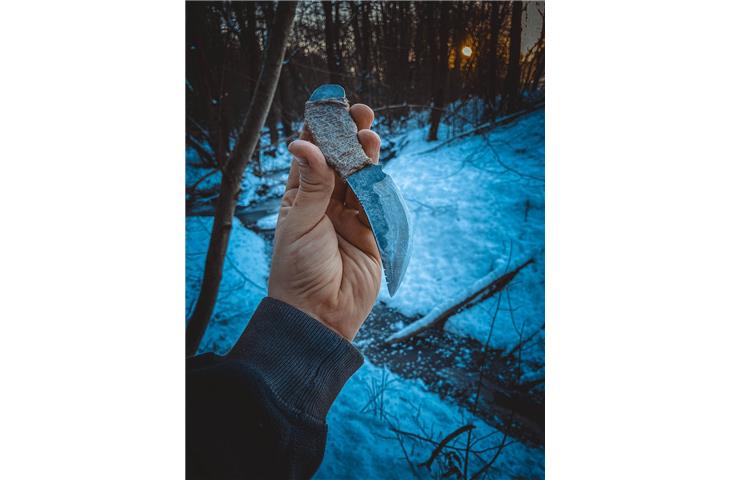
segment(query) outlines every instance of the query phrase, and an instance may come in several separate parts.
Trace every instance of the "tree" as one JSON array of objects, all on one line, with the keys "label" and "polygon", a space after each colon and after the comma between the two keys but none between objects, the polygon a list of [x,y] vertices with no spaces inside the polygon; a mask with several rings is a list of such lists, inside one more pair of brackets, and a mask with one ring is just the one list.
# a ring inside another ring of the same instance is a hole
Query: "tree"
[{"label": "tree", "polygon": [[[269,132],[269,144],[272,149],[276,149],[279,141],[278,126],[282,113],[280,96],[281,86],[281,78],[279,81],[279,86],[276,90],[265,123]],[[274,19],[274,3],[264,3],[263,6],[265,21],[267,31],[272,31]],[[284,75],[281,73],[280,77]]]},{"label": "tree", "polygon": [[[342,84],[343,82],[342,68],[340,55],[339,36],[340,25],[339,18],[339,2],[322,1],[325,17],[325,38],[327,62],[331,83]],[[334,19],[332,14],[333,2],[335,7],[335,14]]]},{"label": "tree", "polygon": [[186,25],[186,86],[187,145],[197,152],[203,166],[221,170],[227,161],[231,151],[230,138],[235,135],[250,102],[260,68],[260,43],[257,31],[256,5],[252,3],[214,3],[190,2],[187,8]]},{"label": "tree", "polygon": [[[439,6],[439,16],[440,26],[438,40],[438,65],[436,73],[437,81],[436,89],[433,99],[433,108],[430,115],[430,127],[427,141],[434,141],[438,139],[438,130],[446,98],[448,84],[449,30],[449,14],[450,6],[448,2],[441,2]],[[434,51],[430,54],[434,55]]]},{"label": "tree", "polygon": [[259,135],[271,105],[279,79],[288,37],[291,29],[297,2],[282,2],[277,4],[274,22],[267,44],[265,57],[262,69],[258,77],[249,108],[234,147],[222,172],[219,197],[216,206],[213,229],[207,253],[203,279],[199,296],[186,330],[186,355],[190,356],[196,353],[215,306],[228,245],[237,198],[240,192],[242,175],[257,144]]},{"label": "tree", "polygon": [[351,2],[349,4],[351,10],[353,34],[353,40],[355,48],[356,58],[359,71],[359,83],[356,87],[357,93],[364,99],[369,91],[368,83],[370,75],[370,47],[371,39],[370,16],[370,2],[361,3]]},{"label": "tree", "polygon": [[521,1],[513,1],[511,5],[511,14],[510,37],[509,56],[508,71],[506,80],[505,91],[508,103],[508,109],[513,110],[520,106],[520,93],[521,89],[520,84],[521,43],[523,5]]},{"label": "tree", "polygon": [[280,100],[281,116],[282,127],[285,136],[289,137],[293,134],[292,121],[292,113],[296,108],[293,101],[292,94],[293,86],[291,76],[291,62],[286,62],[282,69],[278,89],[278,96]]},{"label": "tree", "polygon": [[503,4],[496,2],[491,2],[489,5],[489,38],[487,44],[487,58],[485,76],[486,74],[485,110],[484,121],[493,116],[496,108],[496,102],[498,89],[499,71],[499,58],[498,53],[500,32],[503,16],[502,10]]}]

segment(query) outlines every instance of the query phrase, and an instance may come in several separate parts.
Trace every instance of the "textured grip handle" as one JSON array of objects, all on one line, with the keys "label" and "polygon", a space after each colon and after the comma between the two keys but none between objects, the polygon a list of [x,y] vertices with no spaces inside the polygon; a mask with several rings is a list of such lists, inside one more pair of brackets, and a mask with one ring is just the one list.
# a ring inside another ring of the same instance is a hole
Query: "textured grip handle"
[{"label": "textured grip handle", "polygon": [[369,165],[374,163],[370,158],[366,156],[357,137],[357,127],[349,113],[349,105],[346,99],[323,99],[314,101],[308,101],[305,105],[305,123],[312,135],[315,144],[319,146],[328,164],[336,170],[342,178],[346,178],[356,172]]}]

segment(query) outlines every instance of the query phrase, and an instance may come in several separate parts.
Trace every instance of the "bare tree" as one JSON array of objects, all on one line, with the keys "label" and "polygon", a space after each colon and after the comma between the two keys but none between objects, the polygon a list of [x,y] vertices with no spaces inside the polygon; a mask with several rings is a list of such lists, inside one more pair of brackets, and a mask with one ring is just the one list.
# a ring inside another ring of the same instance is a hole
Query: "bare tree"
[{"label": "bare tree", "polygon": [[271,105],[278,82],[288,38],[294,18],[297,2],[282,2],[278,2],[273,27],[268,41],[264,63],[253,93],[251,103],[229,159],[222,171],[220,194],[217,202],[213,228],[206,258],[204,275],[200,292],[195,308],[188,322],[186,333],[186,355],[190,356],[196,353],[214,309],[222,275],[224,261],[228,245],[237,198],[240,192],[242,175],[257,144],[261,130]]},{"label": "bare tree", "polygon": [[444,105],[446,101],[448,82],[449,38],[450,22],[449,18],[450,4],[446,2],[441,2],[439,10],[440,14],[439,19],[440,22],[438,51],[437,84],[433,102],[434,108],[431,112],[430,119],[430,127],[427,141],[434,141],[438,139],[438,130]]},{"label": "bare tree", "polygon": [[508,100],[510,109],[515,109],[519,107],[520,103],[520,78],[522,19],[523,7],[522,1],[513,1],[511,7],[510,43],[509,48],[509,59],[505,90],[506,96]]},{"label": "bare tree", "polygon": [[[322,1],[325,18],[325,40],[328,68],[330,75],[330,83],[343,84],[342,68],[340,55],[339,36],[340,25],[339,6],[339,2]],[[335,14],[333,18],[333,3],[335,8]]]},{"label": "bare tree", "polygon": [[498,90],[499,70],[499,60],[498,53],[500,32],[503,19],[503,4],[496,2],[490,2],[488,6],[489,8],[489,38],[487,44],[487,49],[486,72],[486,83],[485,102],[486,106],[484,120],[493,118]]}]

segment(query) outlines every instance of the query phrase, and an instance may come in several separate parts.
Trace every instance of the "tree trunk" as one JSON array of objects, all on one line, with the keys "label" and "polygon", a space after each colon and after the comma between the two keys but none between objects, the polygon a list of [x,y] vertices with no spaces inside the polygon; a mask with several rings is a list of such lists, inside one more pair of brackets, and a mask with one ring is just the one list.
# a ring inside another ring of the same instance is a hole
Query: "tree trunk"
[{"label": "tree trunk", "polygon": [[186,333],[186,356],[195,356],[214,309],[223,271],[223,267],[231,231],[236,202],[240,189],[241,178],[257,142],[276,90],[288,38],[293,21],[297,2],[278,2],[273,28],[268,40],[264,64],[255,87],[251,103],[231,156],[223,172],[220,189],[220,196],[217,202],[213,228],[206,258],[204,275],[199,296],[194,310],[188,322]]},{"label": "tree trunk", "polygon": [[413,99],[414,103],[421,103],[427,101],[423,96],[423,85],[421,82],[425,75],[423,66],[425,54],[425,49],[426,41],[424,37],[425,28],[424,25],[426,21],[425,16],[424,4],[421,2],[416,2],[414,6],[415,12],[415,18],[422,19],[421,21],[417,21],[414,42],[414,66],[413,73],[415,81],[419,88],[415,88],[415,95]]},{"label": "tree trunk", "polygon": [[521,52],[522,16],[523,6],[521,1],[513,1],[511,7],[511,16],[510,37],[509,58],[508,71],[506,81],[506,95],[509,109],[513,110],[518,108],[520,104],[520,74]]},{"label": "tree trunk", "polygon": [[374,15],[374,22],[369,23],[374,36],[374,41],[372,44],[371,56],[373,71],[371,87],[371,95],[377,98],[383,98],[383,88],[382,84],[383,78],[382,74],[384,61],[383,56],[383,37],[382,26],[384,22],[382,12],[383,6],[382,2],[376,3],[365,2],[372,8]]},{"label": "tree trunk", "polygon": [[292,113],[295,109],[293,98],[293,87],[291,77],[291,62],[289,61],[282,67],[281,76],[279,82],[278,92],[280,101],[281,112],[281,121],[284,135],[288,138],[293,134],[292,121]]},{"label": "tree trunk", "polygon": [[343,56],[342,56],[340,35],[342,26],[340,14],[340,10],[341,2],[337,1],[333,1],[334,9],[334,24],[333,35],[335,55],[338,71],[342,77],[344,71]]},{"label": "tree trunk", "polygon": [[280,111],[281,109],[279,104],[278,95],[275,94],[274,98],[270,107],[268,117],[267,115],[266,125],[269,130],[270,138],[270,145],[271,149],[275,150],[278,146],[279,138],[278,125],[280,117]]},{"label": "tree trunk", "polygon": [[342,76],[339,61],[337,57],[337,42],[339,26],[333,18],[331,1],[322,1],[325,17],[325,41],[327,61],[330,79],[330,82],[336,84],[342,84]]},{"label": "tree trunk", "polygon": [[423,9],[427,43],[428,47],[425,55],[428,60],[428,73],[426,76],[426,82],[428,93],[428,101],[433,103],[433,98],[437,88],[438,70],[438,59],[437,55],[438,49],[435,10],[435,2],[425,2],[421,4]]},{"label": "tree trunk", "polygon": [[369,95],[371,90],[369,85],[371,64],[370,60],[371,56],[370,51],[371,36],[370,15],[370,4],[366,1],[362,6],[362,11],[361,24],[362,28],[361,33],[361,55],[362,69],[360,74],[363,96],[368,103],[372,103],[372,99]]},{"label": "tree trunk", "polygon": [[[278,126],[281,115],[280,96],[280,88],[277,87],[266,119],[265,124],[269,131],[269,148],[265,152],[275,151],[278,146],[279,138]],[[271,32],[273,27],[275,12],[275,5],[272,3],[264,3],[263,8],[267,32]],[[261,151],[259,142],[258,166],[259,174],[261,174],[260,161]]]},{"label": "tree trunk", "polygon": [[470,4],[464,2],[459,2],[454,4],[454,11],[451,16],[453,23],[453,38],[452,47],[454,50],[454,69],[452,77],[453,81],[448,82],[453,98],[457,98],[461,97],[463,78],[461,70],[462,66],[462,48],[465,37],[466,30],[465,13],[464,9]]},{"label": "tree trunk", "polygon": [[248,73],[249,81],[247,86],[248,90],[252,94],[256,86],[256,82],[260,69],[260,56],[259,43],[256,31],[257,26],[256,9],[256,4],[253,2],[247,2],[243,4],[246,12],[246,25],[243,34],[244,40],[247,44],[245,50],[250,52],[249,66]]},{"label": "tree trunk", "polygon": [[495,2],[489,3],[489,35],[486,68],[486,97],[484,117],[483,120],[488,120],[494,117],[495,113],[499,74],[498,69],[498,56],[499,38],[501,27],[501,4]]},{"label": "tree trunk", "polygon": [[433,141],[438,140],[438,130],[446,97],[446,93],[448,80],[449,35],[449,4],[443,1],[440,5],[440,26],[439,37],[438,68],[437,75],[438,81],[434,95],[433,106],[430,116],[430,127],[427,141]]},{"label": "tree trunk", "polygon": [[358,83],[356,86],[356,91],[362,101],[369,102],[365,98],[365,94],[367,90],[367,80],[369,68],[369,55],[368,51],[369,47],[369,24],[367,4],[359,4],[355,2],[349,2],[352,17],[353,39],[355,50],[355,57],[358,67]]},{"label": "tree trunk", "polygon": [[411,66],[410,65],[410,56],[412,28],[412,20],[413,16],[410,2],[399,2],[400,9],[399,22],[399,38],[398,59],[397,66],[399,70],[400,85],[403,86],[398,90],[399,96],[399,100],[404,102],[410,99],[411,84],[410,79]]}]

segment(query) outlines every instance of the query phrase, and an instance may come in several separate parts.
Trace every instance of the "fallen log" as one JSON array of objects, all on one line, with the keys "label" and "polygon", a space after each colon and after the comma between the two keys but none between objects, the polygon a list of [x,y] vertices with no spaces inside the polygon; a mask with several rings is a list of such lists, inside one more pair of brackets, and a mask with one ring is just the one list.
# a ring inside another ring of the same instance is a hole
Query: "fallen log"
[{"label": "fallen log", "polygon": [[524,268],[534,262],[534,258],[530,258],[521,262],[515,269],[505,273],[503,267],[499,266],[491,271],[488,275],[476,281],[469,287],[461,291],[453,297],[440,303],[424,317],[408,325],[399,331],[391,335],[385,340],[385,344],[393,344],[403,341],[420,333],[427,329],[435,327],[441,327],[445,324],[446,320],[463,309],[479,302],[486,300],[501,290]]},{"label": "fallen log", "polygon": [[435,146],[416,153],[415,155],[421,155],[433,152],[461,138],[483,132],[489,132],[498,127],[506,125],[515,121],[524,116],[542,108],[544,108],[544,102],[541,102],[528,108],[505,116],[497,119],[494,121],[489,121],[473,128],[467,131],[457,135]]}]

